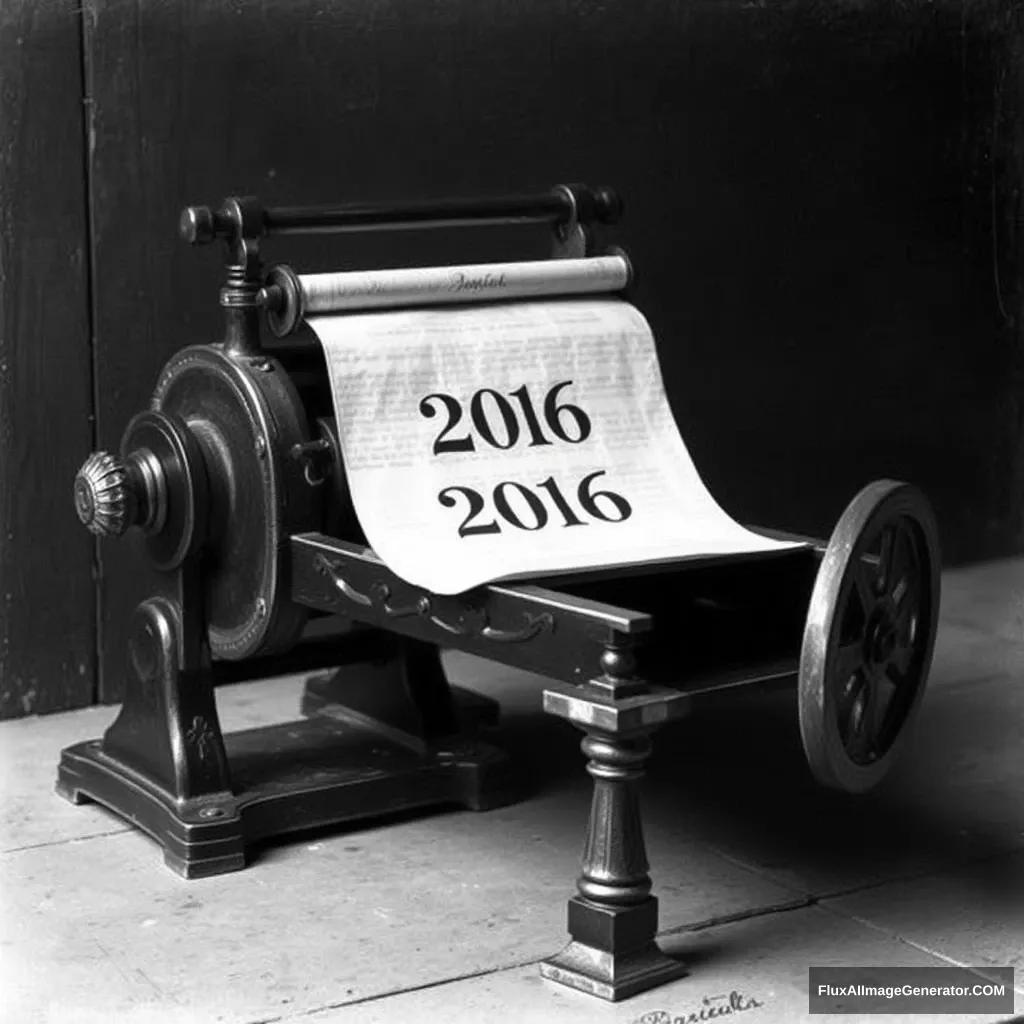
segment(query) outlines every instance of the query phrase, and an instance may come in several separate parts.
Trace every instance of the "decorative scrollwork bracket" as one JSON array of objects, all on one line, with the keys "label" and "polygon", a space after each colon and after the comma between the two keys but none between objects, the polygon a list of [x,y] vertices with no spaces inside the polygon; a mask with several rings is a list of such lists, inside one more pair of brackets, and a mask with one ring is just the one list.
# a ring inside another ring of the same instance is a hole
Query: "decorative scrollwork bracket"
[{"label": "decorative scrollwork bracket", "polygon": [[320,553],[314,560],[315,571],[329,578],[340,595],[354,603],[373,610],[387,619],[398,619],[416,616],[425,619],[444,632],[464,638],[478,638],[498,643],[514,643],[527,641],[546,631],[553,631],[555,624],[554,616],[547,612],[536,615],[523,613],[524,624],[518,629],[508,630],[492,627],[487,610],[467,606],[454,620],[446,619],[435,613],[433,600],[429,594],[422,594],[410,604],[399,606],[389,604],[392,595],[390,587],[380,580],[371,584],[368,595],[357,590],[343,577],[339,565]]}]

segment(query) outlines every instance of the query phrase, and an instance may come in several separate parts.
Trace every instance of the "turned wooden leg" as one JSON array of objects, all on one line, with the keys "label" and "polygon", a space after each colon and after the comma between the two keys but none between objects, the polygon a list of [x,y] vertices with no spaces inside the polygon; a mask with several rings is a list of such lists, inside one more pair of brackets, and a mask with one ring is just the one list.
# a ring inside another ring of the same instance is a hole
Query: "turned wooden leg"
[{"label": "turned wooden leg", "polygon": [[568,901],[569,946],[541,965],[542,976],[614,1002],[685,975],[684,965],[663,955],[655,942],[659,904],[652,894],[637,790],[651,746],[650,733],[660,724],[685,713],[685,697],[676,691],[611,677],[607,675],[583,686],[557,686],[544,692],[545,710],[568,719],[587,733],[581,745],[588,759],[587,769],[595,782],[577,894]]}]

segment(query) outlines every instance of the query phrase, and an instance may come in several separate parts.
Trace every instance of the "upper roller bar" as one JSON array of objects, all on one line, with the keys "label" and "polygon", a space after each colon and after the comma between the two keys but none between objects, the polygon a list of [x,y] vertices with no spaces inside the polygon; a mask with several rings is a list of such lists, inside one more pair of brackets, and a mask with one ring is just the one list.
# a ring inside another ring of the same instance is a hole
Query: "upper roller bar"
[{"label": "upper roller bar", "polygon": [[225,316],[224,344],[228,351],[251,355],[260,351],[260,317],[269,294],[264,290],[260,246],[265,237],[276,234],[326,233],[522,223],[544,223],[554,229],[556,256],[585,255],[591,243],[589,227],[595,223],[614,224],[622,214],[622,202],[612,188],[559,184],[546,194],[486,199],[464,199],[343,206],[266,208],[256,197],[229,197],[216,209],[204,206],[187,207],[179,218],[179,235],[191,245],[204,245],[219,239],[224,242],[226,279],[219,296]]},{"label": "upper roller bar", "polygon": [[622,292],[629,286],[633,272],[628,257],[621,249],[612,249],[603,256],[440,267],[421,267],[392,270],[299,275],[285,264],[270,269],[258,298],[266,310],[268,326],[278,338],[293,332],[308,315],[415,306],[488,302],[545,297]]},{"label": "upper roller bar", "polygon": [[228,199],[218,211],[202,206],[185,208],[180,218],[180,234],[183,239],[193,245],[210,243],[219,238],[230,242],[242,236],[309,233],[329,233],[523,223],[571,224],[616,223],[622,215],[622,202],[613,189],[577,185],[560,185],[545,194],[477,199],[445,199],[434,201],[346,205],[340,206],[263,208],[250,199]]}]

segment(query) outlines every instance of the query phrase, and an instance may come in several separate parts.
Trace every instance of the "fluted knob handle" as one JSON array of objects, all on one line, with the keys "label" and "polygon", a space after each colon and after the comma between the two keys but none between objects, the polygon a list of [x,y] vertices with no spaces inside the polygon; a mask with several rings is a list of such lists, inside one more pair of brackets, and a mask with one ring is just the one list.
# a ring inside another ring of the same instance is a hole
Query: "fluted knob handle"
[{"label": "fluted knob handle", "polygon": [[120,536],[132,525],[131,514],[131,494],[128,482],[128,474],[125,464],[116,456],[100,451],[90,455],[77,473],[74,485],[74,498],[76,511],[81,522],[93,533],[100,536]]}]

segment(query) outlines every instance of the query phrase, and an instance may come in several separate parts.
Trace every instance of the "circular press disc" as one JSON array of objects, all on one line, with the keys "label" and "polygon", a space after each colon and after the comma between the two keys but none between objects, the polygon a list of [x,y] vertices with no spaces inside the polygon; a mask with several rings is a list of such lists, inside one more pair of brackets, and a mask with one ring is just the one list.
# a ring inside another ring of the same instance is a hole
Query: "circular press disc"
[{"label": "circular press disc", "polygon": [[179,351],[166,365],[154,393],[153,408],[183,419],[204,450],[210,472],[209,493],[210,518],[202,565],[210,648],[214,657],[234,660],[287,649],[297,640],[307,619],[307,610],[291,602],[287,590],[287,541],[292,533],[316,529],[315,491],[304,482],[301,466],[287,455],[293,445],[309,440],[305,414],[289,378],[277,362],[264,356],[231,355],[210,346],[196,346]]}]

